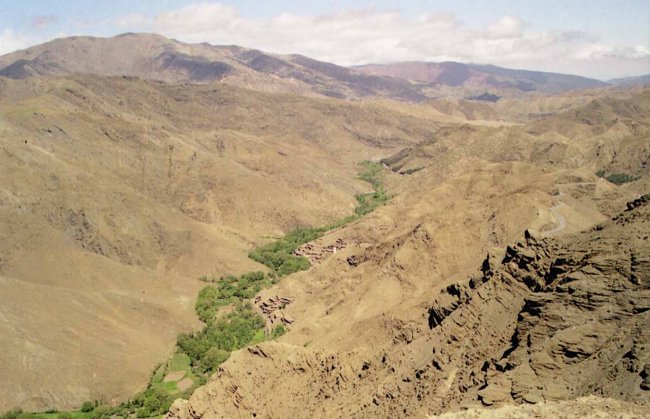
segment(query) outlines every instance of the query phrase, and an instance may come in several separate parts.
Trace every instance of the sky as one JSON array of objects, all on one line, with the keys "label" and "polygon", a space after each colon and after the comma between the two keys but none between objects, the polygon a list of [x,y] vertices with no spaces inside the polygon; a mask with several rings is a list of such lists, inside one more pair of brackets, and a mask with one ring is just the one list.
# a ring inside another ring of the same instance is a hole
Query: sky
[{"label": "sky", "polygon": [[206,42],[217,45],[238,45],[280,54],[296,53],[341,65],[411,61],[453,61],[500,65],[506,67],[577,74],[602,79],[637,75],[650,73],[650,0],[523,0],[515,1],[493,0],[366,0],[334,0],[298,1],[294,0],[186,1],[158,0],[66,0],[0,0],[0,55],[60,37],[76,35],[111,36],[126,32],[153,32],[185,42]]}]

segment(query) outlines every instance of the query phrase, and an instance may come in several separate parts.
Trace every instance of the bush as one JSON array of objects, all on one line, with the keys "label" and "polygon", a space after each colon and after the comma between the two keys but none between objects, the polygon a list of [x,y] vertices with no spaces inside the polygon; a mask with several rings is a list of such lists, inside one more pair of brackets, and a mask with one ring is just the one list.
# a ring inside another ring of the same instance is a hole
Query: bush
[{"label": "bush", "polygon": [[84,401],[81,407],[81,411],[86,413],[89,412],[93,411],[95,407],[95,405],[93,402],[89,401]]},{"label": "bush", "polygon": [[329,229],[326,227],[318,228],[299,228],[291,231],[284,237],[274,242],[256,249],[249,253],[250,258],[268,267],[280,277],[303,270],[307,270],[311,266],[309,262],[305,257],[292,255],[294,251],[303,244],[314,240],[322,236]]},{"label": "bush", "polygon": [[92,418],[95,419],[101,419],[110,418],[113,414],[113,410],[111,407],[104,405],[100,405],[96,407],[95,408],[92,413]]},{"label": "bush", "polygon": [[18,416],[23,413],[22,409],[18,408],[14,409],[13,409],[6,412],[0,416],[1,419],[17,419]]},{"label": "bush", "polygon": [[218,366],[224,362],[229,358],[230,354],[228,351],[214,347],[206,352],[201,361],[201,369],[203,373],[210,373],[216,370]]},{"label": "bush", "polygon": [[285,334],[286,333],[286,329],[284,325],[280,324],[274,328],[271,334],[271,338],[274,339],[275,339]]},{"label": "bush", "polygon": [[242,348],[251,343],[258,331],[263,329],[265,322],[263,318],[253,310],[251,305],[239,303],[232,312],[212,323],[206,325],[203,330],[192,334],[180,334],[177,339],[179,350],[189,356],[194,370],[199,374],[210,371],[223,361],[225,354],[216,350],[221,350],[227,352]]},{"label": "bush", "polygon": [[610,182],[619,186],[623,184],[635,181],[641,178],[640,177],[625,173],[612,173],[607,175],[604,170],[600,170],[596,172],[597,177],[603,178]]},{"label": "bush", "polygon": [[137,410],[136,415],[139,418],[146,418],[152,416],[150,411],[146,408],[141,408]]}]

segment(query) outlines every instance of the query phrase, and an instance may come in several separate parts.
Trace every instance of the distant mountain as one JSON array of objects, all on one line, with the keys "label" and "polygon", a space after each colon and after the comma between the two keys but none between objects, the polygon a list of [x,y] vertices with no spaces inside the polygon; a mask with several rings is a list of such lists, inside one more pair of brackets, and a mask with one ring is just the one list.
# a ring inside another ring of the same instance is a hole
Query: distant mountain
[{"label": "distant mountain", "polygon": [[446,86],[479,89],[495,89],[525,92],[534,91],[553,93],[571,90],[605,87],[609,84],[598,80],[572,75],[534,71],[509,69],[491,65],[466,64],[454,62],[433,63],[421,62],[405,62],[389,64],[373,64],[353,67],[367,74],[395,77],[430,86]]},{"label": "distant mountain", "polygon": [[612,84],[616,86],[632,86],[637,85],[641,86],[643,85],[650,84],[650,73],[645,75],[628,77],[608,80],[608,83]]},{"label": "distant mountain", "polygon": [[73,37],[59,39],[0,57],[0,76],[19,79],[35,76],[65,75],[75,73],[134,76],[152,80],[201,83],[222,81],[235,85],[273,92],[285,92],[344,98],[359,98],[371,96],[381,96],[414,101],[426,99],[417,87],[404,80],[367,74],[339,66],[314,60],[300,55],[280,56],[235,46],[214,46],[206,43],[198,44],[186,44],[154,34],[133,34],[129,33],[109,38],[85,37]]},{"label": "distant mountain", "polygon": [[382,97],[410,101],[420,101],[435,97],[454,95],[461,97],[477,96],[487,92],[508,96],[534,91],[547,93],[608,86],[605,82],[572,75],[508,69],[489,65],[478,65],[449,62],[443,63],[410,62],[382,65],[370,65],[348,68],[298,55],[278,55],[236,46],[216,46],[205,43],[188,44],[153,34],[138,34],[128,33],[109,38],[87,37],[72,37],[58,39],[0,57],[0,76],[17,79],[39,76],[58,76],[76,73],[116,76],[133,76],[145,79],[179,83],[207,83],[217,81],[262,91],[342,98]]}]

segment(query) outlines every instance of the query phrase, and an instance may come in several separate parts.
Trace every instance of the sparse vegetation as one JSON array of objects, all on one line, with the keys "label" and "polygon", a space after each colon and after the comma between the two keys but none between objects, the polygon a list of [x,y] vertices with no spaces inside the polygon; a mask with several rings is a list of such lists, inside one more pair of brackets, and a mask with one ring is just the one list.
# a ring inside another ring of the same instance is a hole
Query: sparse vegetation
[{"label": "sparse vegetation", "polygon": [[385,190],[381,176],[383,164],[369,161],[365,161],[361,163],[364,170],[359,176],[360,179],[370,183],[374,190],[374,192],[363,194],[358,194],[356,197],[358,204],[354,211],[359,218],[371,212],[378,207],[384,204],[389,198],[389,197]]},{"label": "sparse vegetation", "polygon": [[493,102],[497,102],[502,97],[495,94],[487,92],[484,93],[479,95],[471,96],[467,99],[471,100],[484,101]]},{"label": "sparse vegetation", "polygon": [[410,175],[424,169],[424,167],[415,167],[417,168],[406,169],[408,170],[400,171],[399,173],[403,175]]},{"label": "sparse vegetation", "polygon": [[[299,228],[291,231],[282,238],[250,252],[250,258],[267,266],[271,271],[267,274],[259,271],[246,273],[238,277],[231,275],[219,278],[204,276],[198,279],[208,284],[199,292],[195,306],[196,314],[205,325],[202,330],[192,333],[182,333],[177,338],[177,353],[165,364],[158,364],[152,372],[147,389],[133,398],[117,406],[110,406],[90,401],[84,402],[79,411],[39,415],[15,410],[5,413],[0,419],[106,419],[114,417],[133,417],[144,418],[163,415],[177,398],[188,398],[198,386],[203,385],[211,374],[230,357],[230,352],[267,339],[275,339],[287,333],[285,325],[278,325],[266,336],[265,331],[265,322],[248,301],[263,289],[275,283],[281,277],[311,267],[308,259],[292,254],[299,246],[320,237],[326,232],[347,224],[367,214],[387,201],[389,197],[384,188],[381,176],[382,164],[364,160],[359,178],[371,184],[374,192],[356,195],[358,205],[354,214],[325,226]],[[164,381],[168,373],[185,371],[184,377],[192,380],[192,386],[181,391],[176,380]],[[220,316],[219,309],[231,305],[233,310]]]},{"label": "sparse vegetation", "polygon": [[285,334],[286,333],[286,329],[284,325],[280,324],[274,328],[272,332],[271,337],[273,339],[275,339]]},{"label": "sparse vegetation", "polygon": [[347,224],[369,213],[386,202],[389,198],[384,187],[381,174],[384,166],[380,163],[369,161],[364,161],[360,164],[363,169],[358,178],[371,184],[374,190],[370,193],[355,195],[359,205],[355,208],[355,214],[341,219],[329,225],[318,227],[306,227],[293,230],[282,238],[254,250],[249,253],[250,258],[270,268],[274,274],[280,277],[303,270],[309,269],[310,265],[308,260],[304,257],[294,255],[293,252],[302,245],[320,237],[326,232]]},{"label": "sparse vegetation", "polygon": [[596,172],[597,177],[603,178],[610,182],[620,186],[620,185],[638,180],[640,177],[625,173],[613,173],[607,174],[604,170],[600,170]]},{"label": "sparse vegetation", "polygon": [[84,401],[81,407],[81,411],[84,412],[90,412],[94,410],[95,406],[95,405],[93,402],[89,401]]}]

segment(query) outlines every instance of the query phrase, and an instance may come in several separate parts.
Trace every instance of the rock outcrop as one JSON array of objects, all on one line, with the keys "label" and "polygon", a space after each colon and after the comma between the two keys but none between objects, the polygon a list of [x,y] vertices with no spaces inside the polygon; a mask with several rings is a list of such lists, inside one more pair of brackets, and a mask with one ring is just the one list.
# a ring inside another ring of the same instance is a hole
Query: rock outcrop
[{"label": "rock outcrop", "polygon": [[[650,402],[650,204],[643,198],[628,205],[628,209],[612,219],[581,233],[557,239],[543,238],[528,230],[523,240],[507,248],[502,259],[489,254],[475,277],[446,286],[424,311],[422,326],[392,321],[395,338],[389,346],[381,345],[368,351],[332,354],[286,344],[266,343],[235,354],[214,377],[213,381],[195,393],[187,404],[178,402],[169,418],[204,418],[241,416],[273,417],[281,413],[299,417],[391,417],[436,414],[461,408],[510,404],[540,404],[540,409],[584,397],[616,399],[613,403],[637,408]],[[602,406],[606,411],[611,403],[603,399]]]}]

